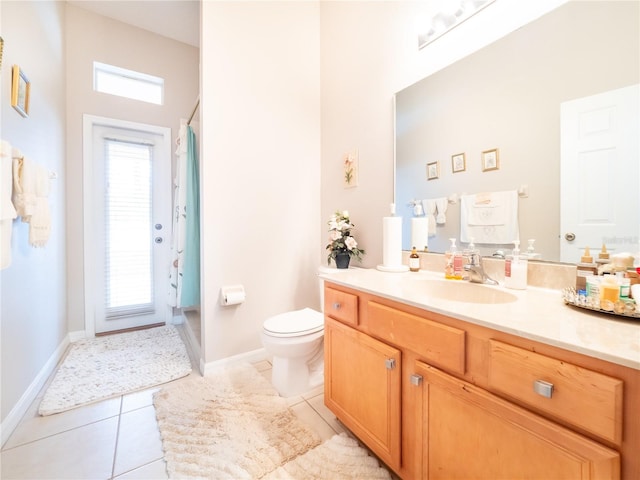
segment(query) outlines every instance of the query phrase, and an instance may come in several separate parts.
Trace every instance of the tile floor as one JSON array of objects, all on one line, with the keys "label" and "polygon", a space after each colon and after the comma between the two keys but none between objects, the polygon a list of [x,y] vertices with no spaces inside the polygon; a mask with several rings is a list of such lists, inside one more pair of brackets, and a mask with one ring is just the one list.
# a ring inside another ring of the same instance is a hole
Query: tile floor
[{"label": "tile floor", "polygon": [[[45,390],[46,384],[16,429],[4,445],[0,454],[0,479],[120,479],[167,479],[159,432],[152,403],[152,395],[159,387],[118,397],[43,418],[37,414],[37,409]],[[290,406],[299,418],[316,430],[323,440],[346,430],[323,404],[323,389],[320,387],[304,395],[290,398]],[[259,371],[270,380],[271,364],[265,361],[256,365]]]}]

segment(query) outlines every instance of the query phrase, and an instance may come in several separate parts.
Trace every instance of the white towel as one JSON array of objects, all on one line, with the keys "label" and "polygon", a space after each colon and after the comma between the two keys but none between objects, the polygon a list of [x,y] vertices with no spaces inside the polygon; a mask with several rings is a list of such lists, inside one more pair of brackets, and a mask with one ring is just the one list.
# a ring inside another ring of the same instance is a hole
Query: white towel
[{"label": "white towel", "polygon": [[36,201],[34,210],[30,218],[29,243],[34,247],[44,247],[48,241],[51,229],[51,215],[48,200],[48,196],[50,192],[50,182],[49,173],[47,169],[40,165],[36,165]]},{"label": "white towel", "polygon": [[10,144],[6,141],[2,140],[0,143],[0,238],[0,270],[9,267],[11,263],[11,242],[13,219],[16,219],[17,214],[11,199],[13,179],[12,174],[12,149]]},{"label": "white towel", "polygon": [[446,215],[445,215],[448,205],[448,201],[447,197],[443,197],[439,198],[436,198],[435,201],[437,209],[437,213],[436,222],[439,225],[444,225],[446,222]]},{"label": "white towel", "polygon": [[432,237],[436,235],[436,220],[435,216],[436,212],[436,203],[435,199],[423,199],[422,202],[424,208],[425,214],[428,220],[428,236]]},{"label": "white towel", "polygon": [[511,191],[484,193],[476,195],[467,195],[461,196],[461,213],[460,238],[461,242],[468,242],[473,237],[476,243],[485,244],[508,244],[519,239],[518,208],[518,194],[516,190]]},{"label": "white towel", "polygon": [[36,204],[36,171],[35,164],[29,159],[23,156],[20,151],[14,148],[12,153],[13,159],[13,203],[17,211],[17,214],[22,217],[22,221],[28,223],[31,216],[35,210]]}]

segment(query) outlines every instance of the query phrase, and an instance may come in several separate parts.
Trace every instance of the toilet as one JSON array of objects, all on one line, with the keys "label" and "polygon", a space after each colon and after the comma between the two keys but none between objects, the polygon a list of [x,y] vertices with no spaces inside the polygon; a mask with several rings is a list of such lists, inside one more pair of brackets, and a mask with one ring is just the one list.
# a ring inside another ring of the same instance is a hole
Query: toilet
[{"label": "toilet", "polygon": [[272,384],[282,397],[288,397],[298,395],[307,391],[323,383],[323,352],[324,318],[322,313],[310,308],[303,309],[280,314],[266,319],[263,326],[262,339],[263,345],[268,352],[273,355],[272,364]]},{"label": "toilet", "polygon": [[[264,321],[261,337],[263,346],[272,357],[272,384],[282,397],[288,397],[301,394],[323,383],[324,379],[324,352],[323,348],[324,330],[324,317],[323,313],[310,308],[303,309],[284,313],[268,318]],[[324,281],[319,278],[321,305],[323,305],[324,291]],[[320,266],[319,273],[338,270],[338,269]]]}]

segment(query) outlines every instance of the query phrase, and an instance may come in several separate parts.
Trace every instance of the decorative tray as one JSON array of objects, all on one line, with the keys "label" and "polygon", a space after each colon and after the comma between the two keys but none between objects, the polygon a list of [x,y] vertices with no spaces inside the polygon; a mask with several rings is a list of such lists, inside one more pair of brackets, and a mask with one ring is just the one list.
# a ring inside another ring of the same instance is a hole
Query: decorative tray
[{"label": "decorative tray", "polygon": [[562,290],[562,294],[565,304],[579,308],[631,319],[636,319],[640,320],[640,307],[633,299],[619,300],[615,303],[605,299],[602,303],[597,298],[595,301],[591,298],[583,295],[578,295],[574,287],[570,287]]}]

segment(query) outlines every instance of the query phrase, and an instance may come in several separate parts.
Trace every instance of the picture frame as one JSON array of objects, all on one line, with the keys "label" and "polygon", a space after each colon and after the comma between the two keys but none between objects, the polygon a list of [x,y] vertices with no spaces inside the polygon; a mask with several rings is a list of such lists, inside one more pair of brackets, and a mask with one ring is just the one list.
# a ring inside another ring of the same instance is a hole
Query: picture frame
[{"label": "picture frame", "polygon": [[22,116],[26,118],[29,114],[30,90],[30,82],[21,68],[17,65],[13,65],[12,72],[11,102],[11,106]]},{"label": "picture frame", "polygon": [[2,68],[2,62],[4,46],[4,41],[2,37],[0,35],[0,72]]},{"label": "picture frame", "polygon": [[492,149],[488,150],[482,152],[482,170],[483,172],[495,170],[499,170],[499,152],[497,148]]},{"label": "picture frame", "polygon": [[452,155],[451,159],[452,161],[452,171],[453,173],[457,173],[462,172],[466,170],[466,160],[465,153],[460,153],[458,154]]},{"label": "picture frame", "polygon": [[433,180],[439,178],[439,161],[434,161],[436,162],[431,162],[426,164],[427,176],[427,180]]},{"label": "picture frame", "polygon": [[354,149],[344,155],[343,162],[343,184],[344,188],[352,188],[358,186],[359,160],[359,153],[357,149]]}]

